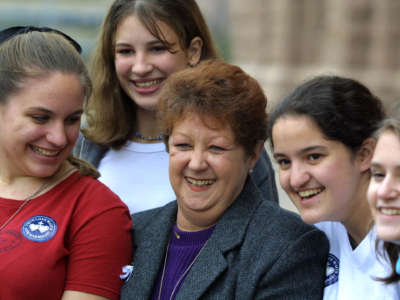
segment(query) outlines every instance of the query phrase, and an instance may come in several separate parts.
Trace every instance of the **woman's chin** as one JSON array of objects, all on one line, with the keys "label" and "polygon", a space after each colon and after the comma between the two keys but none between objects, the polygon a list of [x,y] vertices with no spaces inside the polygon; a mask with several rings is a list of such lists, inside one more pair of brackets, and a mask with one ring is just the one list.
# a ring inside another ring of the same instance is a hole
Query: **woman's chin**
[{"label": "woman's chin", "polygon": [[386,226],[381,225],[378,223],[376,229],[377,227],[377,235],[379,239],[386,241],[391,242],[395,244],[400,245],[400,225],[394,226],[390,226],[386,225]]},{"label": "woman's chin", "polygon": [[320,214],[316,212],[304,210],[299,209],[300,214],[302,221],[308,224],[313,224],[321,222],[327,220]]}]

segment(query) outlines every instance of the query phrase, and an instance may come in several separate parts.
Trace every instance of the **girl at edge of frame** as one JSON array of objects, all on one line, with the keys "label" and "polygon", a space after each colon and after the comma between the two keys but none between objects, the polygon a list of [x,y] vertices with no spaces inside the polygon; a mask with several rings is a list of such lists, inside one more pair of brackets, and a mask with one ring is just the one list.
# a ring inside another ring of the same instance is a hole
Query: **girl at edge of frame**
[{"label": "girl at edge of frame", "polygon": [[370,164],[376,140],[370,137],[384,117],[384,113],[381,101],[371,93],[369,89],[356,80],[335,76],[318,76],[296,87],[273,111],[270,116],[268,130],[274,157],[279,166],[279,176],[280,184],[296,207],[305,223],[314,224],[326,234],[330,242],[330,254],[328,260],[324,294],[324,299],[395,299],[397,294],[394,286],[387,286],[374,278],[379,275],[386,276],[389,271],[388,265],[377,260],[375,248],[376,234],[372,215],[367,202],[367,190],[370,178]]},{"label": "girl at edge of frame", "polygon": [[71,151],[79,134],[82,111],[91,91],[91,83],[85,66],[79,54],[80,46],[62,32],[46,27],[18,26],[1,30],[0,59],[0,117],[3,127],[0,133],[0,236],[0,267],[0,299],[87,300],[118,299],[123,281],[120,277],[123,266],[129,263],[132,250],[130,231],[132,224],[128,209],[116,195],[95,179],[99,174],[90,165],[72,156]]},{"label": "girl at edge of frame", "polygon": [[[400,224],[399,222],[400,208],[400,114],[383,121],[380,127],[373,135],[377,141],[371,164],[371,178],[367,195],[370,206],[375,220],[377,235],[380,240],[384,242],[383,249],[385,250],[380,253],[383,259],[389,259],[392,267],[392,271],[390,275],[384,278],[380,276],[381,280],[389,284],[396,283],[398,290],[398,295],[400,295],[400,287],[399,283],[400,277],[400,262],[399,258],[400,248]],[[378,242],[377,246],[383,247]]]},{"label": "girl at edge of frame", "polygon": [[[201,60],[218,57],[209,29],[199,8],[194,0],[176,0],[172,1],[148,0],[118,0],[113,2],[103,22],[98,45],[91,62],[91,72],[94,88],[93,94],[85,111],[86,122],[74,150],[74,154],[92,163],[99,171],[102,176],[98,179],[109,187],[125,202],[132,213],[158,207],[176,199],[168,178],[168,156],[161,135],[162,130],[157,123],[156,115],[160,92],[166,79],[172,74],[185,68],[196,66]],[[251,175],[260,189],[265,199],[278,202],[274,173],[269,157],[264,149]]]}]

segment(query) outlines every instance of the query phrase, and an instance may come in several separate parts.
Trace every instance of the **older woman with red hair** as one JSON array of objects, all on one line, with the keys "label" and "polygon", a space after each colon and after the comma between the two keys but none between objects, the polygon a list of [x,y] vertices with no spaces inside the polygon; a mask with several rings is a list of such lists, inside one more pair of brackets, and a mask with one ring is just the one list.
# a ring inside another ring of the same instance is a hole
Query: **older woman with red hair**
[{"label": "older woman with red hair", "polygon": [[323,290],[325,269],[329,243],[321,231],[302,222],[299,217],[279,207],[277,203],[262,200],[262,196],[249,175],[264,147],[267,121],[266,106],[267,100],[258,82],[236,66],[217,60],[209,60],[174,74],[169,78],[162,92],[158,108],[159,118],[170,159],[169,175],[177,200],[163,207],[132,215],[135,225],[133,231],[135,253],[133,259],[133,275],[122,289],[122,299],[309,299],[321,299]]}]

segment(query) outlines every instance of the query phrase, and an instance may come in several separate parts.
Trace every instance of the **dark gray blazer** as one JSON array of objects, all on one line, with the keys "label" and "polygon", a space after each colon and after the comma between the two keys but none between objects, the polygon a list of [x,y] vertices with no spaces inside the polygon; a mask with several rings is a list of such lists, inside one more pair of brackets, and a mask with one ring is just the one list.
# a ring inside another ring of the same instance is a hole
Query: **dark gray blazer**
[{"label": "dark gray blazer", "polygon": [[[223,214],[211,236],[188,274],[176,296],[176,300],[211,299],[266,299],[305,300],[322,299],[327,258],[329,246],[325,235],[314,227],[303,223],[297,215],[283,209],[271,201],[263,201],[258,190],[249,177],[244,189],[229,209]],[[134,254],[132,263],[133,271],[131,278],[123,285],[121,300],[141,299],[149,299],[162,266],[166,248],[172,226],[176,223],[177,204],[175,200],[163,207],[139,213],[133,215],[133,234]]]},{"label": "dark gray blazer", "polygon": [[[257,186],[261,191],[262,195],[264,199],[273,201],[278,203],[278,196],[274,172],[269,157],[264,149],[251,174],[252,177]],[[92,142],[84,138],[84,136],[80,133],[79,137],[73,150],[73,154],[76,156],[86,160],[91,163],[97,168],[99,165],[101,160],[107,152],[109,148]]]}]

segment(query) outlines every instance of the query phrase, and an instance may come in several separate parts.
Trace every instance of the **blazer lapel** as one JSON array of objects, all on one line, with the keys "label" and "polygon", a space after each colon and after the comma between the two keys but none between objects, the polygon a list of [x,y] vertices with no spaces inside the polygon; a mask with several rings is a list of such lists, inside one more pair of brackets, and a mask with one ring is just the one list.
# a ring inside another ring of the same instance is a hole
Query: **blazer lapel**
[{"label": "blazer lapel", "polygon": [[216,249],[215,245],[209,240],[205,247],[185,279],[175,299],[177,300],[200,299],[203,294],[222,272],[227,269],[228,265],[224,256],[220,249]]},{"label": "blazer lapel", "polygon": [[228,263],[226,259],[228,252],[238,248],[242,243],[245,236],[248,224],[257,206],[254,202],[261,202],[257,189],[249,177],[244,188],[240,195],[226,212],[222,216],[218,222],[214,231],[202,250],[196,261],[193,265],[176,296],[176,300],[196,299],[200,299],[211,285],[228,267]]}]

